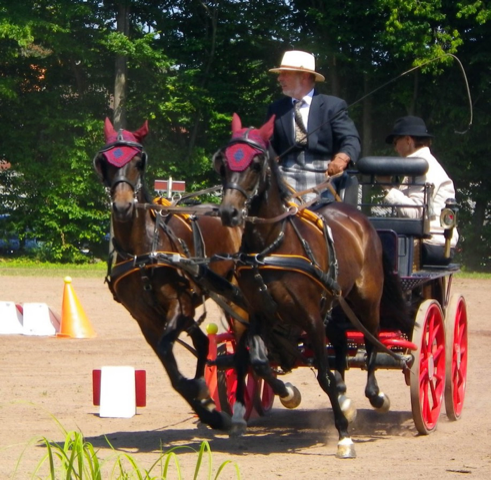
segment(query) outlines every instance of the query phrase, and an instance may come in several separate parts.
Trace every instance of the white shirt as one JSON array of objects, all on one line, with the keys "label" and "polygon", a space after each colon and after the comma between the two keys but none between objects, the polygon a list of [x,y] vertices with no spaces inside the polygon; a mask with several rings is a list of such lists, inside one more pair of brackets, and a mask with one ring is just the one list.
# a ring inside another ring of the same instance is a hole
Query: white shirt
[{"label": "white shirt", "polygon": [[[431,238],[423,240],[428,244],[441,246],[445,245],[444,230],[440,225],[440,214],[445,205],[446,199],[455,198],[455,189],[452,181],[442,167],[431,153],[429,147],[423,147],[407,157],[409,162],[411,157],[415,157],[424,158],[428,163],[429,167],[426,175],[416,177],[416,182],[420,184],[429,183],[434,185],[433,193],[430,199],[430,230]],[[418,206],[423,206],[424,202],[424,187],[421,185],[408,185],[403,183],[399,188],[391,188],[385,197],[383,202],[393,205],[402,204]],[[397,208],[399,216],[409,218],[421,218],[422,214],[422,208],[402,208]],[[459,235],[455,227],[451,241],[451,246],[455,248]]]},{"label": "white shirt", "polygon": [[[308,120],[310,108],[312,101],[314,90],[313,88],[310,92],[301,99],[296,99],[292,98],[292,102],[294,106],[297,101],[299,101],[303,100],[303,103],[300,108],[300,112],[304,125],[308,132]],[[294,123],[295,122],[294,118],[294,114],[292,112],[292,122]]]}]

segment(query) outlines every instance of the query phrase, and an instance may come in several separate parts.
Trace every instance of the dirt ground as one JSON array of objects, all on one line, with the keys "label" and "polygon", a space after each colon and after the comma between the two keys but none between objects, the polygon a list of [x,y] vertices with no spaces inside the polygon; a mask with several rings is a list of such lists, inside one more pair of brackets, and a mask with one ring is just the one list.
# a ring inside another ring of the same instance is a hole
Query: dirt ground
[{"label": "dirt ground", "polygon": [[[144,340],[136,323],[123,307],[114,302],[102,279],[74,278],[72,285],[97,336],[89,339],[69,339],[0,334],[0,479],[27,479],[47,449],[30,443],[33,438],[42,436],[59,443],[66,439],[57,422],[66,430],[80,430],[103,458],[111,454],[105,437],[118,451],[129,453],[141,467],[148,468],[158,457],[160,451],[179,445],[198,448],[204,439],[210,443],[212,451],[212,469],[215,473],[222,462],[232,460],[239,464],[242,479],[366,479],[466,478],[491,479],[491,396],[489,368],[491,347],[491,280],[455,279],[452,291],[464,294],[467,302],[469,322],[469,365],[467,395],[462,419],[450,423],[443,409],[437,430],[428,436],[418,436],[412,419],[409,390],[400,371],[378,371],[380,388],[391,398],[391,411],[385,414],[374,413],[363,396],[365,373],[359,370],[350,370],[347,375],[348,392],[358,408],[358,417],[351,430],[358,457],[352,461],[335,459],[337,438],[329,402],[318,386],[313,371],[307,368],[298,368],[286,377],[302,392],[302,403],[297,410],[287,410],[276,400],[272,411],[267,416],[250,420],[248,432],[243,438],[235,439],[199,426],[188,406],[172,389],[162,366]],[[92,370],[111,365],[129,365],[147,372],[147,407],[138,409],[137,415],[128,419],[99,417],[99,407],[92,405]],[[63,278],[3,277],[0,269],[0,301],[47,303],[55,312],[60,313],[64,287]],[[183,479],[193,478],[197,455],[183,450],[179,455]],[[192,372],[193,358],[181,347],[177,347],[182,370]],[[218,477],[223,480],[237,477],[229,464]],[[217,310],[209,303],[207,320],[219,320]],[[210,478],[203,467],[198,478]],[[178,478],[175,468],[170,478]]]}]

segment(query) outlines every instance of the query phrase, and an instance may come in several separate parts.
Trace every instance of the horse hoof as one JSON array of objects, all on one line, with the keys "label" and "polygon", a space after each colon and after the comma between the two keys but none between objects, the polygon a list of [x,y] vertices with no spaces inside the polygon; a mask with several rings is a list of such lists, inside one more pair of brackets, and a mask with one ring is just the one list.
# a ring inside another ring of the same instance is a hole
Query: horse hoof
[{"label": "horse hoof", "polygon": [[299,390],[294,386],[290,383],[285,383],[285,386],[289,394],[285,397],[280,397],[280,400],[283,406],[287,408],[292,409],[296,408],[300,405],[301,401],[301,395]]},{"label": "horse hoof", "polygon": [[349,459],[356,458],[356,454],[354,444],[351,439],[348,437],[338,442],[338,447],[336,457],[342,459]]},{"label": "horse hoof", "polygon": [[353,423],[357,416],[357,410],[354,405],[352,400],[344,395],[338,395],[338,399],[340,407],[345,417],[349,423]]},{"label": "horse hoof", "polygon": [[221,411],[223,412],[219,412],[221,419],[221,423],[220,430],[221,430],[225,432],[229,432],[231,431],[233,427],[232,420],[231,416],[227,414],[228,413]]},{"label": "horse hoof", "polygon": [[235,402],[233,410],[233,415],[231,420],[231,424],[229,432],[229,437],[236,437],[244,435],[246,431],[247,426],[247,422],[245,419],[245,406],[239,402]]},{"label": "horse hoof", "polygon": [[246,433],[247,425],[247,424],[244,420],[243,422],[237,423],[232,422],[231,425],[230,429],[228,431],[229,437],[234,438],[240,437],[244,435]]},{"label": "horse hoof", "polygon": [[385,394],[381,392],[375,397],[375,398],[370,400],[370,402],[377,412],[384,413],[388,412],[390,409],[390,401],[389,397]]}]

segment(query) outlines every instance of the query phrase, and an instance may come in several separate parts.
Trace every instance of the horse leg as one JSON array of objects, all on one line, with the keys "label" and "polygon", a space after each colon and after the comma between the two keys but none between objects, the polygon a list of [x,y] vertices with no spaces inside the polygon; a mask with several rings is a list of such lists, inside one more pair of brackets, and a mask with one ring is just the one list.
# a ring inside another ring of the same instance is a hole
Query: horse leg
[{"label": "horse leg", "polygon": [[239,436],[244,434],[247,426],[247,422],[245,419],[246,410],[245,405],[245,379],[249,365],[249,356],[246,341],[247,334],[242,334],[236,345],[236,349],[234,355],[234,365],[237,382],[235,396],[235,402],[233,406],[233,410],[232,423],[230,431],[230,436]]},{"label": "horse leg", "polygon": [[270,364],[267,354],[267,348],[262,338],[257,334],[250,337],[249,350],[251,367],[256,375],[257,375],[270,385],[275,395],[278,395],[282,404],[287,408],[295,408],[301,403],[301,396],[299,390],[288,382],[286,383],[280,380],[275,376]]},{"label": "horse leg", "polygon": [[[167,324],[164,334],[158,344],[156,351],[164,366],[173,387],[187,402],[197,414],[201,422],[209,426],[214,429],[227,430],[230,428],[230,420],[227,414],[216,410],[215,405],[211,398],[203,378],[189,379],[182,375],[179,370],[173,350],[174,344],[183,328],[177,328],[178,325],[182,327],[187,323],[195,321],[182,315],[176,315]],[[194,333],[196,340],[198,335]],[[196,369],[201,369],[201,366]]]},{"label": "horse leg", "polygon": [[365,390],[365,395],[369,400],[371,405],[378,411],[382,413],[389,411],[390,407],[390,400],[387,395],[380,391],[375,375],[376,365],[376,358],[377,352],[374,346],[365,337],[365,342],[367,354],[367,382]]},{"label": "horse leg", "polygon": [[317,362],[317,380],[322,389],[329,397],[333,411],[335,426],[339,434],[338,447],[336,457],[341,458],[355,458],[356,456],[354,445],[348,433],[348,420],[341,408],[338,389],[336,383],[336,377],[329,367],[329,363],[325,348],[325,335],[322,321],[319,318],[318,321],[312,321],[313,328],[309,335]]},{"label": "horse leg", "polygon": [[267,348],[259,334],[250,335],[250,331],[241,337],[235,356],[235,364],[237,379],[237,383],[236,398],[232,420],[232,433],[238,435],[245,433],[246,422],[244,418],[246,409],[245,404],[245,377],[249,367],[253,369],[254,374],[262,378],[265,382],[269,384],[275,395],[278,395],[283,405],[288,408],[295,408],[300,404],[301,396],[297,388],[276,378],[268,360],[267,353]]},{"label": "horse leg", "polygon": [[332,312],[326,323],[326,327],[325,329],[327,337],[333,347],[335,355],[335,366],[334,364],[337,387],[340,394],[345,394],[347,389],[345,382],[345,371],[347,367],[346,359],[348,350],[346,335],[345,331],[340,324],[344,317],[337,306]]},{"label": "horse leg", "polygon": [[357,415],[357,411],[351,399],[346,396],[347,389],[345,381],[345,372],[347,368],[347,364],[348,346],[345,328],[342,324],[345,318],[341,311],[338,305],[332,312],[326,324],[325,332],[334,350],[335,361],[334,368],[334,373],[336,380],[336,384],[338,392],[338,396],[342,411],[350,423],[354,421]]},{"label": "horse leg", "polygon": [[197,397],[202,398],[209,397],[209,392],[204,379],[204,374],[206,365],[209,346],[209,341],[206,335],[197,324],[193,321],[192,325],[187,330],[187,332],[190,336],[196,351],[197,361],[195,372],[194,380],[198,382],[200,386],[200,391]]}]

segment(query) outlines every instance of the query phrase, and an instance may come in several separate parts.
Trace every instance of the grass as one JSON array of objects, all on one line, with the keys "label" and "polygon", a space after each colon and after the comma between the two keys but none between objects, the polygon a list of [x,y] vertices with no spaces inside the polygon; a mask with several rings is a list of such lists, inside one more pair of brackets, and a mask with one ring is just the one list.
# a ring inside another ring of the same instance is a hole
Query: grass
[{"label": "grass", "polygon": [[29,276],[52,277],[66,277],[64,276],[91,278],[103,278],[107,270],[107,266],[105,262],[81,264],[58,264],[36,261],[24,258],[17,258],[13,259],[0,257],[0,276]]},{"label": "grass", "polygon": [[[57,264],[44,262],[40,262],[25,258],[10,258],[0,257],[0,276],[29,276],[52,277],[63,277],[68,275],[72,277],[97,278],[103,278],[107,271],[107,267],[106,263],[101,261],[96,263],[78,264]],[[491,279],[491,273],[471,272],[464,269],[455,274],[455,278],[482,279]]]},{"label": "grass", "polygon": [[[106,459],[99,458],[98,453],[90,442],[85,441],[83,434],[77,431],[66,431],[57,421],[65,437],[63,444],[59,444],[44,437],[38,440],[34,439],[31,444],[40,445],[46,447],[46,452],[39,461],[30,479],[44,479],[55,480],[59,479],[74,480],[82,479],[93,480],[128,480],[132,479],[143,480],[166,480],[172,473],[172,478],[183,479],[183,473],[179,460],[178,453],[185,451],[191,451],[197,454],[197,458],[192,479],[196,480],[201,470],[206,469],[204,477],[202,473],[199,478],[205,478],[209,480],[218,480],[221,474],[227,466],[235,471],[236,479],[241,480],[239,465],[229,459],[221,463],[215,473],[212,464],[213,459],[209,443],[205,440],[201,443],[199,451],[187,446],[179,446],[160,453],[149,469],[141,467],[132,455],[116,451],[106,438],[108,445],[112,453]],[[22,455],[17,464],[17,469],[22,461]]]}]

